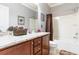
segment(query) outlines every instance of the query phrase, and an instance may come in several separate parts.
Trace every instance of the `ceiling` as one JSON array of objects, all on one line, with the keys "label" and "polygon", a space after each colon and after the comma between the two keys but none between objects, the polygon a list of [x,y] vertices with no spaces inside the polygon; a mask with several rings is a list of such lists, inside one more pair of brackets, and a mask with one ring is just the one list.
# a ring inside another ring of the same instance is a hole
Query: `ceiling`
[{"label": "ceiling", "polygon": [[51,4],[47,4],[51,7],[51,12],[53,15],[54,16],[62,16],[72,14],[77,12],[79,8],[79,3],[49,3]]},{"label": "ceiling", "polygon": [[53,7],[64,4],[62,3],[49,3],[47,4],[51,7]]},{"label": "ceiling", "polygon": [[[24,4],[24,6],[29,8],[35,11],[38,9],[37,4],[33,3],[22,3],[23,6]],[[62,3],[47,3],[47,5],[51,8],[64,4]]]},{"label": "ceiling", "polygon": [[[55,16],[61,16],[71,14],[77,12],[79,8],[79,3],[47,3],[47,5],[50,6],[48,7],[52,9],[50,10],[53,15],[53,16],[57,17]],[[35,11],[37,11],[38,7],[37,8],[37,4],[31,3],[22,3],[23,6],[24,4],[24,6],[29,8]]]}]

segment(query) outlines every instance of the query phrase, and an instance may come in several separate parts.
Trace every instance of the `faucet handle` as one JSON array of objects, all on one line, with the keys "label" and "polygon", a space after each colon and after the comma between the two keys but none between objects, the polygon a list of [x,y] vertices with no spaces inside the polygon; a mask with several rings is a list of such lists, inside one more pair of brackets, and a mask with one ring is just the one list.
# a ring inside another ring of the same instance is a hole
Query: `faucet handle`
[{"label": "faucet handle", "polygon": [[75,35],[78,35],[78,33],[75,33]]}]

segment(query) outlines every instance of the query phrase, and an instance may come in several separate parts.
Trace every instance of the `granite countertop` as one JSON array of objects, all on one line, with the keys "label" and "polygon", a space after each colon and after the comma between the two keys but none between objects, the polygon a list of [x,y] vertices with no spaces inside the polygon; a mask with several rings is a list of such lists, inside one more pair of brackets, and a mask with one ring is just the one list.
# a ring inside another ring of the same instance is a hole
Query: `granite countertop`
[{"label": "granite countertop", "polygon": [[38,33],[34,33],[25,35],[19,36],[12,36],[10,35],[0,36],[0,49],[2,49],[13,45],[18,44],[25,41],[31,40],[38,37],[42,37],[41,36],[49,34],[49,32],[40,32]]}]

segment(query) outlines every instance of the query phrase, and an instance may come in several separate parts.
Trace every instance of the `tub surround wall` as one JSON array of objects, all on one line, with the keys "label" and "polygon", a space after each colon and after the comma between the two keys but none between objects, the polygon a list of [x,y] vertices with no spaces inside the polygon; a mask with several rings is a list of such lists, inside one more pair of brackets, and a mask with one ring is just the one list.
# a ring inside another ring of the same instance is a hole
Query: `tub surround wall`
[{"label": "tub surround wall", "polygon": [[[59,19],[54,19],[54,21],[56,21],[54,24],[54,37],[56,39],[61,39],[59,40],[64,39],[74,39],[75,34],[78,33],[79,33],[79,22],[78,24],[79,20],[79,11],[76,13],[63,16],[59,16]],[[59,25],[55,25],[57,23]],[[57,30],[55,30],[55,29],[59,29]],[[79,38],[78,37],[78,39],[79,39]]]}]

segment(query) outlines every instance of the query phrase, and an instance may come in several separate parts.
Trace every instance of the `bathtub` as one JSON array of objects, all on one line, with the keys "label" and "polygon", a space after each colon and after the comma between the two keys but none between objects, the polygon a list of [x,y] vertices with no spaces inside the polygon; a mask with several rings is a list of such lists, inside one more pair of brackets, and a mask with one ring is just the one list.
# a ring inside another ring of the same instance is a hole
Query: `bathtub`
[{"label": "bathtub", "polygon": [[61,50],[65,50],[79,55],[79,39],[64,39],[60,40],[55,40],[52,42],[56,44],[59,51]]}]

